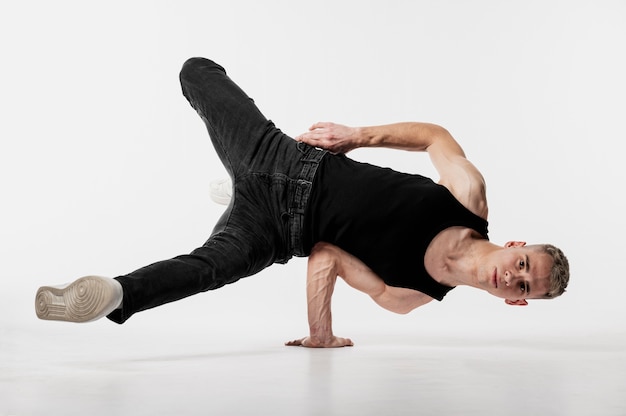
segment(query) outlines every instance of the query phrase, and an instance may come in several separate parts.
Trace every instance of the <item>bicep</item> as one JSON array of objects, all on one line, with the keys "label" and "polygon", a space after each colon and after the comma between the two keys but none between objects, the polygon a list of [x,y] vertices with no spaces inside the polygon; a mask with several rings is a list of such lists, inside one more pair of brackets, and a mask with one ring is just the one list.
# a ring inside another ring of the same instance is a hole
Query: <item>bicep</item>
[{"label": "bicep", "polygon": [[433,298],[425,294],[415,290],[397,287],[387,286],[385,291],[378,299],[374,299],[380,306],[386,309],[399,314],[406,314],[419,307],[433,300]]}]

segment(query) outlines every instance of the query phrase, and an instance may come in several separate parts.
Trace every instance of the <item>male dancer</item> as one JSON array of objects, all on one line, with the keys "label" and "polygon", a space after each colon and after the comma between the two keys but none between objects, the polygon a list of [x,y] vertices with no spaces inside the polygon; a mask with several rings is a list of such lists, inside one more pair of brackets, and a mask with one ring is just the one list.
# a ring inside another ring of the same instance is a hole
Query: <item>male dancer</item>
[{"label": "male dancer", "polygon": [[[202,58],[192,58],[184,64],[180,76],[183,94],[204,121],[212,141],[233,182],[232,200],[206,243],[189,254],[158,262],[114,279],[88,276],[63,287],[44,286],[37,291],[36,308],[39,318],[85,323],[105,316],[117,323],[123,323],[134,313],[228,284],[256,273],[274,263],[285,263],[293,256],[310,256],[307,281],[310,335],[286,344],[313,347],[335,347],[352,345],[351,340],[334,336],[331,329],[330,298],[337,275],[343,277],[350,285],[370,295],[382,307],[403,314],[434,299],[440,300],[456,285],[469,285],[506,299],[508,305],[526,305],[529,298],[552,298],[564,293],[569,277],[569,265],[562,251],[551,245],[526,246],[525,242],[511,241],[500,247],[488,241],[485,184],[481,173],[467,160],[460,146],[444,128],[426,123],[405,123],[356,129],[331,123],[318,123],[293,141],[263,116],[248,96],[227,75],[222,66]],[[350,160],[344,154],[357,147],[387,147],[412,151],[427,151],[441,178],[438,184],[420,175],[410,175]]]}]

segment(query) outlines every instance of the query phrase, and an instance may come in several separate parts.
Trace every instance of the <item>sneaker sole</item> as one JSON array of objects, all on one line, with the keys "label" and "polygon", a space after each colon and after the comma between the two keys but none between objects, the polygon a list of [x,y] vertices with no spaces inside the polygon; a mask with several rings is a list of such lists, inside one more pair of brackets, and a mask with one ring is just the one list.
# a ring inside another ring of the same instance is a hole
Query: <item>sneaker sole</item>
[{"label": "sneaker sole", "polygon": [[120,292],[116,289],[114,284],[107,279],[95,276],[88,276],[79,279],[67,286],[62,288],[50,286],[45,286],[38,289],[36,296],[35,307],[38,318],[45,320],[53,320],[82,323],[97,320],[110,313],[117,305],[121,296]]}]

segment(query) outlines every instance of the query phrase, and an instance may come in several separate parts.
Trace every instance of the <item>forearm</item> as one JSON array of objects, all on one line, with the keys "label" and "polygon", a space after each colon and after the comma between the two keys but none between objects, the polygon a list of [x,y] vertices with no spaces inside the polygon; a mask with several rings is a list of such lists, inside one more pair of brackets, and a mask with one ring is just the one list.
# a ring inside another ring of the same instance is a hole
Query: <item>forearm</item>
[{"label": "forearm", "polygon": [[348,338],[335,337],[332,328],[331,300],[337,276],[336,263],[328,251],[321,249],[321,246],[315,246],[308,259],[307,278],[307,299],[308,319],[310,331],[307,337],[286,342],[286,346],[301,346],[313,348],[331,348],[353,346],[353,342]]},{"label": "forearm", "polygon": [[311,256],[308,263],[307,278],[307,302],[308,320],[310,332],[310,337],[312,342],[323,344],[333,337],[332,324],[331,301],[337,276],[334,263],[325,257],[315,256]]},{"label": "forearm", "polygon": [[357,147],[383,147],[413,151],[424,151],[437,140],[450,136],[448,132],[444,128],[434,124],[414,122],[404,122],[394,124],[356,128],[357,132]]}]

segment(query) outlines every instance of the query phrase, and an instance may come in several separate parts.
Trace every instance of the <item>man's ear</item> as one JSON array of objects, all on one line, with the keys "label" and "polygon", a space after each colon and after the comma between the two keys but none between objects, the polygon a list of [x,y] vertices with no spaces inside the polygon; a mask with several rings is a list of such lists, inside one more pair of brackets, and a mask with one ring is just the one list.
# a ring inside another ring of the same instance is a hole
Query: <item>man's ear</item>
[{"label": "man's ear", "polygon": [[517,306],[526,306],[528,305],[527,301],[523,299],[519,300],[513,300],[505,299],[505,303],[508,305]]},{"label": "man's ear", "polygon": [[522,247],[526,245],[526,242],[520,241],[508,241],[504,246],[505,248],[518,247]]}]

